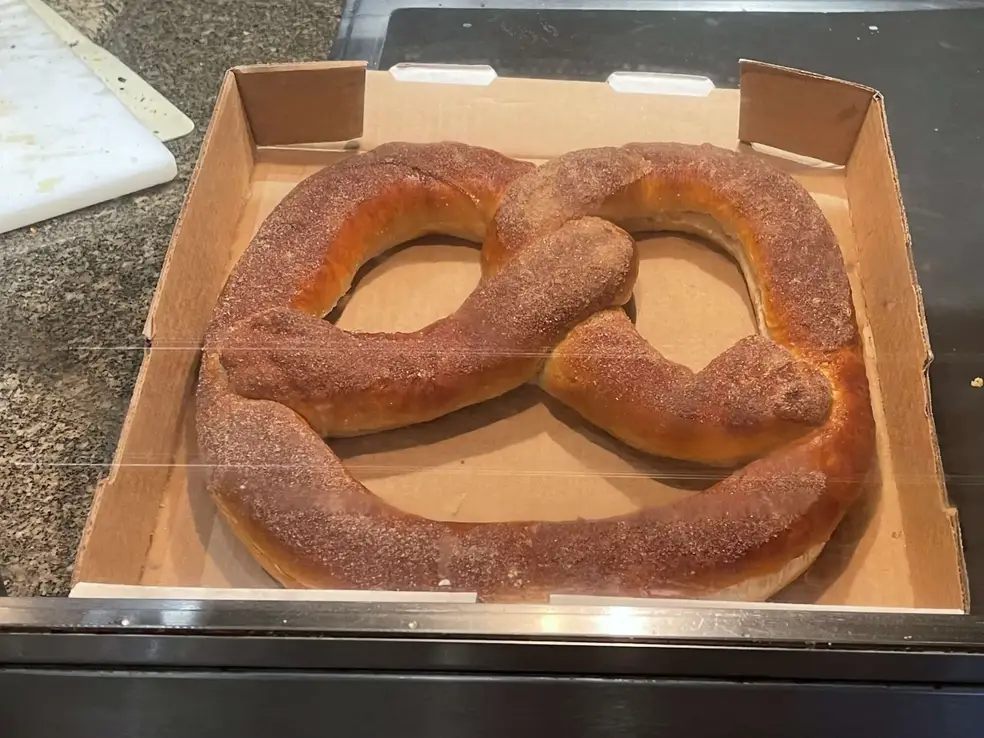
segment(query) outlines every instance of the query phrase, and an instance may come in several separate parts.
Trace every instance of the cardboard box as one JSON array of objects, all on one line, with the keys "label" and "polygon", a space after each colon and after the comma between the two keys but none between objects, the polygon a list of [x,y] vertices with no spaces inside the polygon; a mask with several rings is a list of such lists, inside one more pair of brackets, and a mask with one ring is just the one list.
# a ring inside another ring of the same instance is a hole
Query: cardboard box
[{"label": "cardboard box", "polygon": [[[285,597],[220,521],[205,490],[195,441],[193,404],[201,338],[226,277],[265,216],[294,185],[317,168],[388,141],[458,140],[538,162],[583,147],[663,140],[745,147],[796,177],[814,195],[836,232],[848,266],[864,340],[878,434],[877,474],[813,567],[775,599],[800,605],[963,611],[968,602],[955,515],[947,503],[931,415],[926,370],[931,358],[881,96],[873,89],[796,70],[743,61],[740,89],[652,95],[643,78],[611,84],[497,78],[488,72],[450,84],[439,74],[429,81],[407,81],[407,75],[367,71],[357,62],[244,67],[232,70],[225,79],[182,215],[178,222],[146,327],[147,349],[111,473],[98,488],[76,567],[77,594],[134,593],[130,586],[242,588],[242,596]],[[677,472],[629,450],[529,386],[434,422],[374,436],[331,442],[353,473],[388,502],[429,517],[466,521],[612,516],[689,494],[667,478]],[[736,265],[722,255],[682,238],[663,236],[640,241],[642,263],[636,290],[639,331],[670,358],[697,368],[755,329],[746,288]],[[414,330],[454,310],[479,280],[478,251],[443,237],[397,251],[359,283],[338,324],[364,330]]]}]

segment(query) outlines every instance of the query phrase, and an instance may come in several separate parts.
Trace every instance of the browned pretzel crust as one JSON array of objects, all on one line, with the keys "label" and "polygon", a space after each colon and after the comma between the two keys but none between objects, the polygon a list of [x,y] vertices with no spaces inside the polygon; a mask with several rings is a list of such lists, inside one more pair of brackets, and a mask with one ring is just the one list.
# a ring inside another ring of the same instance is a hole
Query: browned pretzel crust
[{"label": "browned pretzel crust", "polygon": [[[288,586],[432,591],[444,583],[487,599],[531,598],[555,592],[659,596],[767,597],[809,565],[856,496],[873,455],[873,426],[864,365],[845,268],[831,229],[806,190],[755,158],[710,147],[653,144],[574,152],[535,169],[487,150],[455,144],[391,144],[324,170],[297,186],[265,222],[227,284],[207,333],[198,394],[198,432],[216,502],[235,531],[269,572]],[[713,487],[673,505],[597,521],[454,524],[428,520],[391,508],[352,478],[318,435],[350,435],[426,420],[497,395],[531,379],[612,434],[646,451],[712,463],[730,463],[770,451]],[[658,355],[637,333],[618,306],[628,300],[638,265],[627,234],[594,215],[634,230],[669,227],[709,236],[734,252],[745,272],[766,337],[744,339],[696,375]],[[433,231],[483,240],[484,278],[455,314],[412,334],[352,334],[320,319],[345,292],[361,263],[399,242]]]}]

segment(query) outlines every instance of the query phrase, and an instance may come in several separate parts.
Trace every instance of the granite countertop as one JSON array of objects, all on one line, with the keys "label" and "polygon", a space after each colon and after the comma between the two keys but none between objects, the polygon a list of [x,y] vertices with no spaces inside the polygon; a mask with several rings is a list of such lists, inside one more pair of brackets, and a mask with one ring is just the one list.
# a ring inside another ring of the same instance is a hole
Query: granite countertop
[{"label": "granite countertop", "polygon": [[324,59],[337,29],[341,0],[182,0],[164,3],[148,0],[47,0],[52,7],[150,83],[195,121],[196,132],[168,144],[178,161],[178,179],[168,184],[0,237],[0,418],[0,573],[11,596],[66,595],[77,548],[95,487],[111,460],[142,355],[142,328],[166,249],[224,71],[242,63]]}]

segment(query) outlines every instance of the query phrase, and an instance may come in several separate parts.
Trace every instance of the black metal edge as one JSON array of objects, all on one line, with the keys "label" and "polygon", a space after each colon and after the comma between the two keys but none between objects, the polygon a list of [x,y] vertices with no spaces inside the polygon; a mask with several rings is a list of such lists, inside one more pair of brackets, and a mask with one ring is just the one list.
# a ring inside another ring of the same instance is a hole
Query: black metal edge
[{"label": "black metal edge", "polygon": [[575,675],[603,677],[694,678],[761,680],[824,681],[848,683],[984,685],[984,653],[881,651],[834,648],[779,648],[762,644],[733,645],[721,644],[703,645],[662,643],[436,639],[323,637],[318,639],[246,635],[232,638],[224,636],[141,634],[22,634],[0,634],[0,668],[67,668],[179,670],[226,669],[313,671],[353,671],[414,673]]},{"label": "black metal edge", "polygon": [[434,643],[535,642],[542,644],[651,645],[728,649],[771,648],[805,651],[832,650],[896,653],[933,652],[972,656],[984,654],[984,616],[911,612],[877,612],[727,607],[560,607],[533,605],[458,605],[289,601],[173,600],[58,598],[7,599],[0,601],[0,636],[54,633],[124,636],[131,635],[218,637],[222,636],[368,640],[431,639]]},{"label": "black metal edge", "polygon": [[68,735],[98,738],[117,735],[166,736],[322,736],[329,732],[347,736],[471,736],[475,738],[522,738],[554,734],[582,738],[621,736],[690,736],[694,738],[754,735],[758,738],[844,736],[874,738],[915,738],[977,735],[984,716],[984,692],[974,688],[860,684],[661,679],[606,679],[503,675],[380,674],[292,672],[275,674],[237,671],[164,673],[132,670],[83,671],[0,669],[0,723],[12,737]]}]

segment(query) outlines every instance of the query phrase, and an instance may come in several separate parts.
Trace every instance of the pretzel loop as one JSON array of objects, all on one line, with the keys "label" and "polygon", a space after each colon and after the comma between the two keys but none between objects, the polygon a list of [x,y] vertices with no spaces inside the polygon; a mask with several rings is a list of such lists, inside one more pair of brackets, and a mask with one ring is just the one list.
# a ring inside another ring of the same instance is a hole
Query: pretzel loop
[{"label": "pretzel loop", "polygon": [[[810,565],[855,497],[872,458],[874,432],[860,342],[844,265],[832,231],[817,205],[795,181],[754,158],[714,148],[652,143],[574,152],[535,168],[484,149],[455,144],[390,144],[317,173],[295,188],[263,224],[226,286],[206,337],[198,394],[198,430],[215,500],[234,530],[268,571],[288,586],[435,590],[442,581],[486,599],[529,598],[564,591],[643,596],[712,596],[763,600]],[[320,437],[353,435],[422,422],[502,394],[529,380],[628,444],[652,453],[724,466],[755,459],[716,485],[673,505],[597,521],[450,524],[403,513],[375,497],[351,477]],[[764,335],[742,340],[696,374],[665,359],[638,334],[623,311],[638,272],[635,248],[626,231],[677,229],[711,238],[732,252],[744,271]],[[482,240],[482,282],[455,313],[413,334],[346,333],[321,319],[347,290],[360,265],[388,248],[429,232]]]}]

